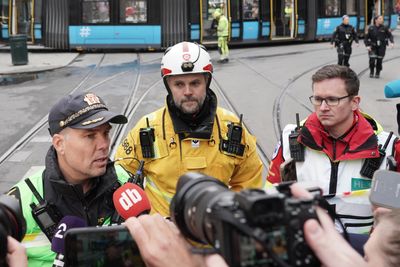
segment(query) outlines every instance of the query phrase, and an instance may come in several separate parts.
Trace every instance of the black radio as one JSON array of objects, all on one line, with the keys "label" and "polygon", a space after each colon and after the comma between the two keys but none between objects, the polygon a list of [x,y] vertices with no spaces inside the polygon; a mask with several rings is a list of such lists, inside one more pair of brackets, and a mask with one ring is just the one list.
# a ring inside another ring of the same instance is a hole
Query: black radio
[{"label": "black radio", "polygon": [[225,140],[223,139],[221,143],[221,149],[226,152],[230,154],[234,154],[236,155],[243,156],[245,147],[241,142],[243,129],[242,126],[242,117],[243,115],[241,113],[239,124],[236,124],[232,122],[228,124],[228,128],[227,139]]},{"label": "black radio", "polygon": [[147,128],[140,128],[139,136],[140,138],[140,143],[142,151],[142,154],[143,158],[154,158],[155,154],[154,153],[154,143],[155,139],[154,128],[150,127],[148,118],[146,118],[147,126]]},{"label": "black radio", "polygon": [[290,154],[292,159],[297,162],[301,162],[304,161],[304,146],[300,143],[297,140],[300,134],[300,132],[299,134],[301,128],[299,119],[299,115],[300,114],[296,113],[296,122],[297,126],[294,131],[293,130],[289,136],[289,146]]},{"label": "black radio", "polygon": [[388,137],[383,146],[383,148],[380,144],[378,148],[379,153],[379,157],[375,158],[367,158],[364,162],[361,169],[360,174],[366,177],[371,178],[372,178],[375,171],[379,169],[386,155],[386,149],[390,141],[393,134],[393,132],[390,132]]},{"label": "black radio", "polygon": [[48,202],[42,198],[28,177],[25,181],[39,203],[37,204],[31,203],[30,206],[32,210],[32,215],[35,220],[44,234],[45,234],[51,243],[52,239],[57,228],[58,224],[62,218],[62,214],[58,210],[54,204]]}]

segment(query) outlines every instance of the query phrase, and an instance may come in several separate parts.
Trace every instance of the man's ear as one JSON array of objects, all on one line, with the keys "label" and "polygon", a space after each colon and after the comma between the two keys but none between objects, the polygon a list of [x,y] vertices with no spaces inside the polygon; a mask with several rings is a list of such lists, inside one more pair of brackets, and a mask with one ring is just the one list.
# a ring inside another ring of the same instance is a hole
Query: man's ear
[{"label": "man's ear", "polygon": [[360,96],[356,95],[358,96],[354,96],[352,99],[352,110],[354,111],[359,109],[361,99]]},{"label": "man's ear", "polygon": [[64,153],[65,141],[65,136],[61,134],[54,134],[52,138],[52,144],[55,149],[59,155]]}]

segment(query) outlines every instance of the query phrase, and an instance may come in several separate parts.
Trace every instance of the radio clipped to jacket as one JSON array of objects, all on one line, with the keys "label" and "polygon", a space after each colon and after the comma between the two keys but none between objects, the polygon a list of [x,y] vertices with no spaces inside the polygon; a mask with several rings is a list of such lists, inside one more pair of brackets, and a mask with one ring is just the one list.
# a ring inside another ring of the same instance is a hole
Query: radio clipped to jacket
[{"label": "radio clipped to jacket", "polygon": [[388,137],[386,140],[384,145],[379,145],[378,148],[379,153],[379,157],[375,158],[367,158],[364,162],[361,169],[360,174],[366,177],[371,178],[372,178],[375,171],[379,169],[386,155],[386,149],[390,141],[393,134],[393,132],[390,132]]},{"label": "radio clipped to jacket", "polygon": [[243,144],[241,144],[243,128],[242,127],[242,119],[243,115],[241,113],[240,118],[239,124],[232,122],[228,124],[228,128],[227,139],[222,139],[221,148],[224,151],[230,154],[238,155],[239,156],[243,156],[245,147]]},{"label": "radio clipped to jacket", "polygon": [[294,131],[293,130],[289,136],[289,148],[291,157],[294,161],[299,162],[303,162],[304,160],[304,145],[298,142],[299,133],[301,128],[300,124],[299,115],[300,114],[296,113],[296,122],[297,126]]},{"label": "radio clipped to jacket", "polygon": [[150,127],[148,118],[146,118],[147,126],[146,128],[140,128],[139,134],[142,153],[143,158],[153,158],[155,157],[154,150],[154,143],[155,139],[154,128]]},{"label": "radio clipped to jacket", "polygon": [[31,203],[30,206],[32,210],[32,215],[35,220],[44,234],[46,235],[50,242],[51,242],[55,232],[57,230],[58,224],[62,218],[62,214],[60,213],[55,205],[46,201],[46,200],[42,198],[28,177],[25,181],[28,186],[39,203],[37,204]]}]

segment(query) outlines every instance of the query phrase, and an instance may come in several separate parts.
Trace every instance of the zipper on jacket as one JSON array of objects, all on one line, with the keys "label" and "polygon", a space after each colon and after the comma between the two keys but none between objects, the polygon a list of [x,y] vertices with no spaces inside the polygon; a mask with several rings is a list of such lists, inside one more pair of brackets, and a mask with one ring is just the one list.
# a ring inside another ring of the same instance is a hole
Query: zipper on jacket
[{"label": "zipper on jacket", "polygon": [[337,184],[338,174],[338,170],[339,162],[332,162],[331,160],[331,172],[330,179],[329,190],[329,194],[331,194],[335,195],[337,190]]},{"label": "zipper on jacket", "polygon": [[90,218],[88,213],[88,209],[86,200],[80,196],[79,192],[77,192],[75,187],[73,186],[71,186],[77,197],[80,201],[84,212],[86,217],[86,221],[88,224],[89,227],[91,223]]},{"label": "zipper on jacket", "polygon": [[336,160],[336,139],[333,139],[333,160]]}]

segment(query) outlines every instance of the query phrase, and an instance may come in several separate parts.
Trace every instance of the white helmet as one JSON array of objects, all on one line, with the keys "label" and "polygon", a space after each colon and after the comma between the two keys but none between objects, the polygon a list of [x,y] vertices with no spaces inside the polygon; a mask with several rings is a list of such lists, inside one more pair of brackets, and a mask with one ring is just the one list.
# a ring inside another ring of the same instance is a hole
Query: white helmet
[{"label": "white helmet", "polygon": [[206,50],[204,46],[195,43],[187,42],[182,42],[168,48],[165,52],[161,62],[161,75],[164,79],[166,76],[186,74],[201,73],[207,73],[211,76],[213,71],[213,67],[210,56]]}]

